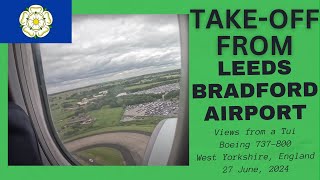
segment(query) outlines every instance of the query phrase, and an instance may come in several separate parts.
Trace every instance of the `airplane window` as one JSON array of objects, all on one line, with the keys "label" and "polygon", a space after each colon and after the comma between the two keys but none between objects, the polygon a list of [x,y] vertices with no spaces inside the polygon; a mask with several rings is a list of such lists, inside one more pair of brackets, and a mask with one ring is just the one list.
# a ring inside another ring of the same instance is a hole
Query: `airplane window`
[{"label": "airplane window", "polygon": [[158,123],[164,119],[177,118],[179,109],[180,75],[181,64],[178,20],[176,15],[74,15],[73,20],[73,44],[41,44],[40,48],[48,101],[51,116],[56,132],[64,146],[77,162],[83,165],[140,165],[151,134]]}]

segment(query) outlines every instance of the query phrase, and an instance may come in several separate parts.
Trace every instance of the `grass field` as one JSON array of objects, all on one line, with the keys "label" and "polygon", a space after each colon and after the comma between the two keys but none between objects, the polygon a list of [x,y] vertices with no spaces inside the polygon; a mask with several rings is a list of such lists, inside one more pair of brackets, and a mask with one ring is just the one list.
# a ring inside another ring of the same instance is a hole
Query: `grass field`
[{"label": "grass field", "polygon": [[[85,164],[86,165],[93,165],[91,164],[98,165],[124,165],[123,157],[119,151],[115,149],[106,147],[96,147],[98,148],[93,148],[77,152],[76,155],[77,156],[81,158]],[[93,161],[94,162],[90,162],[89,159],[92,159]]]},{"label": "grass field", "polygon": [[[62,140],[65,143],[66,139],[84,137],[89,135],[93,135],[98,133],[100,129],[107,127],[111,128],[118,125],[121,118],[124,111],[122,107],[115,108],[111,108],[108,106],[103,106],[101,109],[88,112],[87,114],[91,117],[95,119],[93,123],[88,125],[75,125],[75,127],[70,127],[63,129],[63,131],[59,133]],[[56,128],[61,128],[67,123],[68,119],[64,119],[55,123]],[[107,132],[109,131],[105,131],[103,132]],[[111,131],[113,130],[108,130]]]},{"label": "grass field", "polygon": [[105,127],[116,126],[119,122],[122,116],[124,111],[122,107],[115,108],[111,108],[108,106],[103,106],[101,109],[88,112],[88,114],[92,117],[96,118],[95,123],[94,121],[93,127]]},{"label": "grass field", "polygon": [[149,117],[142,121],[135,121],[123,123],[119,122],[122,116],[124,111],[122,107],[115,108],[111,108],[108,106],[104,106],[99,110],[90,111],[88,114],[92,117],[96,119],[92,124],[90,127],[87,127],[76,132],[69,136],[62,138],[62,141],[65,143],[74,140],[98,134],[110,132],[123,131],[140,131],[144,132],[151,133],[155,127],[158,121],[159,121],[164,118],[158,117]]}]

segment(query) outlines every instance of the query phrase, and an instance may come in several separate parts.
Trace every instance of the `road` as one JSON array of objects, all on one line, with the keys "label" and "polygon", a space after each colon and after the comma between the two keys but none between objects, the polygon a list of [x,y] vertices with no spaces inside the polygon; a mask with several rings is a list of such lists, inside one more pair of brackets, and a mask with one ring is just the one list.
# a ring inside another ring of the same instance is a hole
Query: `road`
[{"label": "road", "polygon": [[112,132],[81,138],[64,144],[66,148],[69,152],[74,152],[86,149],[97,146],[112,146],[119,150],[124,155],[122,156],[127,159],[124,160],[130,163],[128,164],[132,164],[132,157],[135,162],[136,166],[137,165],[141,164],[147,144],[149,140],[150,136],[142,133],[136,132]]}]

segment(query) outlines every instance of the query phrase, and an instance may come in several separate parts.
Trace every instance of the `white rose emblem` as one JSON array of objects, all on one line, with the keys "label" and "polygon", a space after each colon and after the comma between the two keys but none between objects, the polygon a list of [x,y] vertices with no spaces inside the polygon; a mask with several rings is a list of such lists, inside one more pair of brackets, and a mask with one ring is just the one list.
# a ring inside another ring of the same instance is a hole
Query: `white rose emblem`
[{"label": "white rose emblem", "polygon": [[41,38],[46,36],[50,31],[51,26],[53,22],[53,18],[50,12],[43,8],[42,6],[38,5],[32,5],[24,11],[22,12],[20,16],[19,21],[21,25],[19,26],[22,28],[22,32],[27,36],[31,38]]}]

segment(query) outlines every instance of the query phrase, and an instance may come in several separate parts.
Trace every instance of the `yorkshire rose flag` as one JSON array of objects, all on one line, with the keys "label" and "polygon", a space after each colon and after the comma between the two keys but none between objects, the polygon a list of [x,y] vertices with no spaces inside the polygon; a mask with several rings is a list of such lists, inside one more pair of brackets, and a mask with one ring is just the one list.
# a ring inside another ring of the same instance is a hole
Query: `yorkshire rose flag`
[{"label": "yorkshire rose flag", "polygon": [[9,0],[4,2],[2,7],[0,11],[0,16],[2,17],[3,23],[0,29],[0,43],[71,43],[72,37],[72,13],[71,0]]}]

